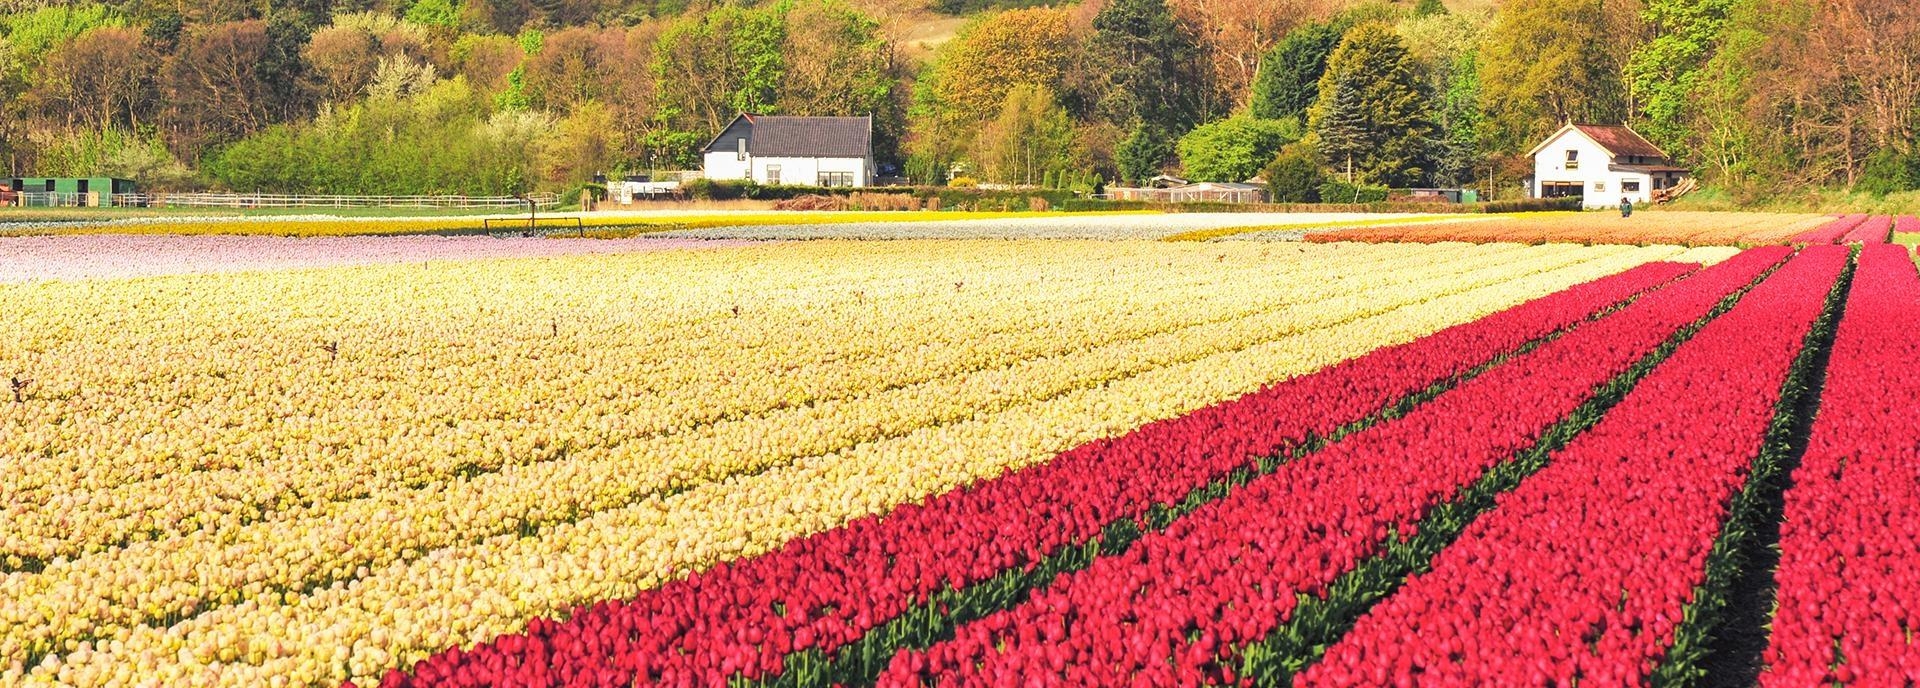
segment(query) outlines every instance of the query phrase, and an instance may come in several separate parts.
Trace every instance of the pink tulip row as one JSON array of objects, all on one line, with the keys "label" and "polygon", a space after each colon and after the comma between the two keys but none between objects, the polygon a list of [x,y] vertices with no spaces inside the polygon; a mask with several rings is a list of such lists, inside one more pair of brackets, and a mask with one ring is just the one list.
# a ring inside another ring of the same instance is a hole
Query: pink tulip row
[{"label": "pink tulip row", "polygon": [[1893,218],[1886,215],[1842,215],[1831,222],[1802,233],[1794,234],[1790,241],[1799,244],[1847,244],[1847,242],[1867,242],[1878,235],[1876,242],[1884,243],[1893,224]]},{"label": "pink tulip row", "polygon": [[1913,227],[1912,221],[1916,219],[1908,216],[1897,218],[1876,215],[1847,233],[1839,243],[1846,244],[1887,244],[1891,238],[1891,232],[1902,226]]},{"label": "pink tulip row", "polygon": [[1294,612],[1300,594],[1319,595],[1338,577],[1381,551],[1389,537],[1410,535],[1426,513],[1454,498],[1483,474],[1536,444],[1547,429],[1579,408],[1602,386],[1627,370],[1675,333],[1787,256],[1789,249],[1773,247],[1749,251],[1472,378],[1394,421],[1373,426],[1313,454],[1295,460],[1144,538],[1122,554],[1099,559],[1084,570],[1068,573],[1021,605],[960,627],[949,641],[894,656],[879,685],[1023,685],[1037,682],[1076,685],[1194,685],[1238,680],[1222,660],[1270,634]]},{"label": "pink tulip row", "polygon": [[1783,387],[1802,359],[1803,345],[1849,259],[1849,249],[1837,246],[1810,246],[1686,343],[1634,388],[1600,423],[1553,456],[1548,466],[1505,495],[1433,560],[1431,569],[1371,610],[1295,684],[1309,686],[1372,686],[1414,682],[1424,685],[1644,685],[1667,654],[1708,576],[1707,564],[1736,495],[1742,491],[1778,417]]},{"label": "pink tulip row", "polygon": [[[392,672],[382,686],[432,685],[625,686],[635,681],[673,685],[715,685],[737,675],[751,679],[782,673],[797,653],[838,651],[946,591],[965,590],[1010,571],[1032,571],[1060,552],[1095,542],[1113,525],[1135,520],[1254,464],[1379,413],[1397,401],[1452,379],[1525,344],[1591,317],[1623,300],[1691,272],[1696,266],[1659,262],[1581,286],[1396,347],[1390,347],[1213,407],[1070,450],[1043,465],[973,485],[792,543],[770,554],[724,565],[625,600],[581,607],[564,622],[537,621],[526,633],[428,658],[408,673]],[[1754,260],[1737,260],[1716,275],[1757,270]]]},{"label": "pink tulip row", "polygon": [[1920,355],[1920,280],[1910,254],[1900,246],[1864,246],[1847,308],[1836,335],[1820,406],[1806,452],[1787,492],[1780,540],[1781,560],[1776,573],[1778,600],[1761,685],[1768,687],[1827,685],[1896,686],[1920,683],[1920,644],[1913,635],[1920,625],[1920,497],[1920,380],[1906,372]]}]

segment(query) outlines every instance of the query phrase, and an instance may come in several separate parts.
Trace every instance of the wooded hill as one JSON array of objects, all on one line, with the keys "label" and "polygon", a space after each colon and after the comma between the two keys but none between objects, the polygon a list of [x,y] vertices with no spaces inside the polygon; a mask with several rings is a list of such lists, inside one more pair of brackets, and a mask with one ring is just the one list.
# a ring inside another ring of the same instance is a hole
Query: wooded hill
[{"label": "wooded hill", "polygon": [[1628,122],[1714,184],[1754,199],[1808,187],[1845,186],[1880,194],[1920,188],[1914,126],[1920,114],[1920,8],[1898,0],[1517,0],[1501,3],[1308,0],[1094,0],[1049,6],[1018,0],[782,0],[763,2],[660,0],[132,0],[86,3],[0,0],[0,158],[18,174],[131,176],[152,189],[201,187],[319,193],[502,193],[575,188],[595,175],[697,167],[697,148],[736,112],[875,116],[882,164],[920,183],[946,183],[954,174],[994,182],[1083,187],[1170,171],[1198,180],[1242,180],[1268,169],[1305,191],[1348,174],[1364,185],[1493,187],[1509,196],[1530,164],[1519,155],[1564,121]]}]

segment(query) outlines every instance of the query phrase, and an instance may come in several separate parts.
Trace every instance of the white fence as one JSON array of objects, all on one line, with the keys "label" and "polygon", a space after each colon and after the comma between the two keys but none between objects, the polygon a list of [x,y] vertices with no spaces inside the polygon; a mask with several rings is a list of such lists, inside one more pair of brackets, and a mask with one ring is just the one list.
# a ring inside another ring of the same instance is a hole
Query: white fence
[{"label": "white fence", "polygon": [[549,193],[533,194],[525,197],[419,196],[363,196],[217,193],[170,193],[166,194],[119,194],[112,196],[111,205],[126,207],[280,208],[493,208],[514,209],[525,208],[530,200],[539,209],[551,209],[559,204],[559,196]]}]

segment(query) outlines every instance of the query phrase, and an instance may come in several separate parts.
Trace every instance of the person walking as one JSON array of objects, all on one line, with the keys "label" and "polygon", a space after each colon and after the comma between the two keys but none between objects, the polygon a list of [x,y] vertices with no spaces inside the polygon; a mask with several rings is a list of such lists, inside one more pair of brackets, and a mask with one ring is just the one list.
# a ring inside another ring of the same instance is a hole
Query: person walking
[{"label": "person walking", "polygon": [[1620,202],[1619,206],[1622,218],[1628,218],[1632,215],[1633,209],[1633,204],[1630,198],[1623,197]]}]

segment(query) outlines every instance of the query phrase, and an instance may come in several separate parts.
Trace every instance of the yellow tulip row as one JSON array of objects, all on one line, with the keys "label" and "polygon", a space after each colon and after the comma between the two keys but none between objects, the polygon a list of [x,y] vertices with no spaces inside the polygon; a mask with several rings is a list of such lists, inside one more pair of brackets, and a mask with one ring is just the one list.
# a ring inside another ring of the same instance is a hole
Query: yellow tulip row
[{"label": "yellow tulip row", "polygon": [[[1229,271],[1219,246],[1158,254],[1191,258],[1179,267],[1220,278],[1213,291],[1274,294],[1266,310],[1253,300],[1197,303],[1189,325],[1129,339],[1120,334],[1083,352],[1046,356],[773,412],[732,417],[680,437],[671,433],[612,447],[578,444],[579,453],[417,490],[372,488],[365,499],[296,507],[252,526],[218,526],[50,565],[45,572],[10,574],[0,588],[10,604],[0,678],[19,678],[20,662],[56,644],[62,655],[34,668],[33,679],[102,686],[115,676],[239,685],[328,683],[354,675],[363,679],[444,645],[490,637],[577,602],[621,596],[720,560],[761,552],[791,538],[1039,459],[1079,442],[1220,400],[1383,344],[1402,341],[1571,284],[1678,253],[1671,248],[1395,248],[1405,258],[1391,270],[1366,259],[1309,270],[1269,270],[1270,283],[1247,285],[1248,271]],[[1174,278],[1112,268],[1123,247],[1046,244],[1020,248],[1037,257],[1074,252],[1077,272],[1108,270],[1115,287],[1152,291]],[[1335,245],[1293,255],[1258,247],[1232,250],[1233,260],[1326,262],[1362,248]],[[397,365],[369,385],[416,385],[444,370]],[[414,310],[418,304],[361,294],[331,307]],[[545,268],[578,275],[594,261],[545,263]],[[170,629],[138,624],[203,611]],[[1005,294],[997,309],[1026,309],[1031,303]],[[397,414],[372,421],[390,427],[421,420]],[[526,412],[567,417],[548,403],[532,403]],[[549,524],[523,539],[520,530],[530,521]],[[1110,302],[1110,320],[1134,317]],[[310,593],[282,592],[331,579]],[[923,251],[964,251],[934,244]],[[421,307],[429,320],[447,316]]]},{"label": "yellow tulip row", "polygon": [[[1283,310],[1206,324],[923,384],[896,388],[840,402],[801,407],[720,423],[699,433],[675,434],[633,446],[587,447],[560,460],[500,471],[443,486],[401,487],[346,503],[323,503],[245,526],[228,524],[56,564],[5,591],[21,601],[65,600],[68,608],[34,618],[8,619],[30,629],[27,656],[78,628],[102,629],[182,612],[187,604],[227,603],[264,587],[302,587],[315,581],[345,578],[359,565],[372,565],[531,524],[550,522],[774,464],[973,415],[1163,365],[1166,357],[1190,357],[1269,338],[1278,333],[1326,324],[1365,308],[1381,310],[1434,291],[1502,280],[1529,269],[1562,266],[1576,259],[1578,253],[1562,246],[1515,265],[1504,260],[1511,251],[1473,252],[1475,259],[1464,266],[1447,261],[1373,273],[1352,285],[1296,278],[1292,290],[1274,288],[1290,302],[1314,304],[1304,318]],[[408,528],[376,538],[395,514],[404,515]],[[1427,280],[1419,290],[1377,289],[1417,277]],[[62,511],[48,525],[70,527],[84,520]],[[1328,309],[1335,296],[1371,306]],[[0,649],[13,650],[15,638],[0,639]],[[276,562],[274,570],[262,571],[261,561]]]},{"label": "yellow tulip row", "polygon": [[[336,273],[347,277],[295,283],[282,279],[217,278],[192,282],[211,286],[193,295],[196,308],[137,331],[122,328],[122,313],[141,305],[92,288],[45,296],[47,303],[82,301],[106,306],[81,323],[60,309],[29,309],[0,327],[10,337],[28,338],[26,368],[42,368],[41,389],[63,394],[62,404],[28,408],[18,433],[0,439],[8,451],[30,457],[19,466],[0,466],[0,490],[15,500],[105,488],[166,474],[176,463],[140,459],[177,453],[209,469],[242,467],[268,456],[236,451],[247,440],[303,432],[302,419],[272,419],[250,397],[257,386],[276,394],[322,391],[323,411],[356,411],[386,399],[389,384],[370,387],[381,398],[336,400],[357,382],[380,379],[395,363],[488,375],[515,389],[548,384],[547,377],[588,371],[648,394],[635,397],[555,399],[584,409],[588,403],[627,404],[677,390],[684,379],[721,379],[743,369],[805,375],[821,363],[882,354],[901,359],[907,346],[951,343],[955,317],[976,328],[964,334],[1017,342],[1023,327],[1066,329],[1107,320],[1076,305],[1105,289],[1107,276],[1081,276],[1063,268],[1059,279],[1008,270],[1017,255],[960,267],[978,276],[963,295],[922,259],[894,272],[873,267],[857,287],[843,287],[830,275],[803,280],[775,280],[764,274],[712,280],[743,254],[728,252],[723,259],[610,262],[621,273],[583,274],[581,280],[623,279],[590,304],[561,292],[568,284],[538,285],[525,304],[503,301],[474,308],[467,303],[487,267],[419,273],[401,269]],[[180,380],[180,361],[207,354],[207,345],[244,344],[247,350],[214,351],[224,359],[249,354],[302,365],[330,358],[318,345],[342,340],[348,355],[327,365],[285,366],[234,376],[217,367],[190,384],[210,398],[184,409],[160,389],[106,390],[86,385],[106,373],[119,385]],[[450,316],[420,323],[410,311],[327,317],[325,304],[356,277],[372,283],[410,279],[399,299]],[[293,322],[276,324],[267,342],[226,321],[257,321],[271,314],[248,308],[262,290],[286,292],[289,300],[318,307],[299,310]],[[169,444],[152,439],[167,418],[141,418],[155,410],[203,415],[188,431],[221,434]],[[797,317],[850,335],[842,341],[792,337],[787,327],[765,326]],[[89,429],[86,443],[62,435],[61,415],[105,419],[107,427]],[[62,363],[98,357],[109,370],[59,379]],[[736,391],[727,399],[772,391],[783,398],[810,390],[775,379],[766,387]],[[403,409],[373,407],[385,413],[455,415],[462,410],[442,404]],[[142,449],[104,457],[83,455],[75,448],[88,443],[104,448],[135,446]],[[1009,292],[1025,295],[1035,309],[991,310]],[[1138,271],[1155,259],[1132,254],[1112,257],[1116,265]],[[161,335],[176,328],[212,335],[212,342]],[[730,366],[687,365],[723,353]],[[77,334],[35,342],[30,340],[52,330]],[[539,276],[518,274],[491,278],[524,283]],[[271,427],[229,428],[248,421],[272,420]],[[874,259],[901,262],[912,256],[884,252]],[[448,384],[449,372],[426,379],[424,384]],[[187,457],[202,445],[211,445],[211,455]],[[607,365],[622,366],[620,376],[605,375]],[[564,395],[576,390],[543,388],[542,393]],[[54,349],[35,362],[31,349]],[[489,416],[516,411],[492,406]],[[697,401],[683,398],[676,402],[704,409]],[[924,302],[926,313],[902,306]],[[173,367],[148,374],[147,365]],[[669,264],[684,274],[663,275]],[[657,275],[641,283],[629,275]]]},{"label": "yellow tulip row", "polygon": [[[443,480],[462,468],[491,471],[517,464],[596,452],[630,440],[702,428],[777,411],[791,414],[854,397],[1173,331],[1191,326],[1196,313],[1218,320],[1245,317],[1273,307],[1275,297],[1310,298],[1271,290],[1221,290],[1210,279],[1252,284],[1298,281],[1303,269],[1360,269],[1378,265],[1389,253],[1368,247],[1310,265],[1294,260],[1215,267],[1202,275],[1174,274],[1153,288],[1107,297],[1104,305],[1133,315],[1119,320],[1081,307],[1071,320],[1060,317],[1111,288],[1110,276],[1077,284],[1050,283],[1045,293],[1014,310],[979,306],[1003,301],[1009,289],[1034,290],[1034,283],[991,284],[968,299],[951,298],[955,289],[922,296],[934,312],[895,319],[876,331],[871,311],[808,309],[803,323],[758,317],[752,327],[790,330],[796,327],[858,334],[851,342],[793,336],[738,349],[743,337],[766,339],[760,332],[689,333],[680,340],[644,342],[645,352],[564,342],[582,357],[561,367],[568,375],[587,371],[640,393],[612,396],[588,383],[564,387],[597,394],[549,400],[584,420],[571,442],[554,442],[519,423],[497,427],[493,435],[460,444],[409,434],[419,428],[372,421],[345,445],[351,457],[286,455],[265,461],[213,456],[208,470],[176,471],[165,454],[77,471],[42,465],[37,475],[55,474],[65,480],[17,488],[9,507],[0,508],[0,547],[42,559],[101,551],[115,543],[189,532],[210,523],[229,525],[303,505],[361,496],[380,489],[416,488]],[[463,384],[462,375],[408,385],[411,392]],[[255,394],[223,394],[243,410],[271,400]],[[693,366],[684,361],[710,360],[725,354],[728,366]],[[89,439],[96,446],[110,446],[120,439],[103,433]],[[534,339],[528,345],[551,356],[556,344]],[[973,333],[967,346],[953,346],[956,331]],[[433,360],[427,366],[441,371],[459,364]],[[1470,255],[1457,247],[1433,258]],[[268,389],[265,397],[280,398],[288,389]],[[556,367],[550,356],[540,365],[550,372]],[[445,431],[444,422],[424,430]]]}]

